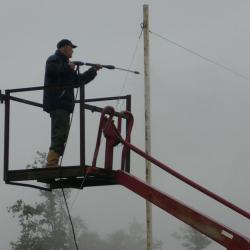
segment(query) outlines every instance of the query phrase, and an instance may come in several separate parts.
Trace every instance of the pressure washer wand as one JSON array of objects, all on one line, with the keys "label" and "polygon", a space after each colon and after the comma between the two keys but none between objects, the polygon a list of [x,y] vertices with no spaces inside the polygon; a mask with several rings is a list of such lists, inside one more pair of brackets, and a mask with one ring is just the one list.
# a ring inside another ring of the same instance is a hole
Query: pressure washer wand
[{"label": "pressure washer wand", "polygon": [[[112,65],[104,65],[100,64],[102,67],[103,68],[109,69],[112,70],[117,69],[115,70],[120,70],[136,74],[140,74],[140,72],[136,71],[128,70],[130,69],[119,68]],[[74,61],[71,63],[73,63],[78,66],[86,65],[87,66],[95,66],[99,64],[88,63],[83,62],[79,61]]]},{"label": "pressure washer wand", "polygon": [[134,71],[122,68],[115,67],[114,69],[115,69],[128,72],[136,74],[140,74],[140,72],[136,71]]}]

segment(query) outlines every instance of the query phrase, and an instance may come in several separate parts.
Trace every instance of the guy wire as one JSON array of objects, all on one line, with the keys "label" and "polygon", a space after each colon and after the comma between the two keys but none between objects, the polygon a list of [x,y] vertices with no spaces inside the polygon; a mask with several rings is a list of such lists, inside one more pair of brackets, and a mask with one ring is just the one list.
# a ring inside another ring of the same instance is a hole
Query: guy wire
[{"label": "guy wire", "polygon": [[201,54],[182,45],[169,39],[168,38],[150,30],[149,31],[150,33],[178,47],[200,58],[221,68],[227,71],[232,73],[237,76],[242,78],[248,81],[250,81],[250,79],[249,77],[242,74],[227,66],[217,62],[216,61],[209,58],[205,56],[201,55]]},{"label": "guy wire", "polygon": [[[141,28],[140,33],[137,40],[135,48],[132,55],[132,58],[129,65],[128,69],[130,69],[134,61],[136,55],[137,49],[138,51],[139,42],[141,38],[142,34],[144,28],[142,24],[141,23]],[[123,92],[124,91],[125,85],[128,79],[129,72],[127,72],[124,79],[121,90],[119,95],[121,96]],[[119,98],[116,102],[116,109],[119,110],[120,106],[121,106],[124,104],[124,100],[122,100],[122,104],[120,105],[119,104],[120,101],[120,100]],[[119,106],[118,108],[118,104]]]}]

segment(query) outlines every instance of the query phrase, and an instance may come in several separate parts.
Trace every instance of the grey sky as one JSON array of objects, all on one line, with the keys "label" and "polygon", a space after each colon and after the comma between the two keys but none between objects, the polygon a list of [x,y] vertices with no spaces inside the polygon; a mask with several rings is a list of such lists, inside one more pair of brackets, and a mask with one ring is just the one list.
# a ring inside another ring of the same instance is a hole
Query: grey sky
[{"label": "grey sky", "polygon": [[[150,14],[150,29],[208,57],[250,77],[250,54],[249,50],[250,38],[249,14],[250,2],[243,0],[198,1],[194,0],[123,1],[119,0],[47,1],[9,1],[1,0],[0,19],[1,41],[1,80],[0,89],[39,86],[43,83],[44,64],[47,57],[54,52],[56,43],[62,38],[69,38],[79,46],[74,52],[74,59],[126,67],[130,64],[133,51],[139,36],[142,19],[142,5],[148,2]],[[250,102],[250,82],[205,61],[151,34],[150,38],[151,68],[152,149],[152,154],[161,161],[248,211],[250,210],[249,192],[250,188],[249,180],[250,120],[249,112]],[[144,200],[121,187],[117,187],[89,188],[79,193],[72,211],[72,215],[80,215],[88,224],[90,228],[104,235],[127,225],[134,218],[144,222]],[[11,131],[11,168],[20,170],[33,161],[36,150],[47,151],[49,142],[49,116],[38,109],[14,104]],[[132,137],[133,143],[141,148],[144,148],[144,95],[143,75],[129,75],[124,88],[123,84],[126,74],[118,71],[109,71],[102,69],[95,80],[86,89],[88,98],[124,94],[132,94],[133,113],[135,117],[135,124]],[[212,201],[159,170],[153,170],[153,183],[164,191],[194,207],[245,235],[250,235],[250,222]],[[19,198],[24,198],[28,203],[39,199],[37,191],[25,188],[9,186],[0,181],[1,217],[0,248],[9,250],[9,240],[15,240],[18,233],[17,226],[5,209]],[[166,249],[183,249],[170,235],[184,225],[154,206],[154,231],[157,239],[164,241]],[[78,109],[75,116],[65,157],[65,164],[78,163]],[[91,160],[96,139],[97,119],[92,120],[88,115],[88,136],[87,160]],[[143,42],[141,38],[132,68],[143,72]],[[144,177],[144,161],[132,154],[132,165],[133,173]],[[4,105],[0,105],[0,137],[2,141],[0,145],[0,162],[3,162],[3,128]],[[41,93],[26,96],[37,101],[41,101]],[[209,249],[223,249],[214,244]],[[117,107],[124,106],[113,103]],[[74,190],[73,197],[78,193]]]}]

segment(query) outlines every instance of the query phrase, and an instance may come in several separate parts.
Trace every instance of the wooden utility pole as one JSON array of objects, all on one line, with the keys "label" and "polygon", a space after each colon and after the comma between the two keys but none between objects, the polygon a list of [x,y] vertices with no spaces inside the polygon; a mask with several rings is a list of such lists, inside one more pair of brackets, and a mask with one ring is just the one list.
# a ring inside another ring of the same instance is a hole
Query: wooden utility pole
[{"label": "wooden utility pole", "polygon": [[[144,88],[145,98],[145,152],[150,155],[151,153],[151,128],[150,123],[151,125],[150,116],[150,84],[149,61],[149,6],[147,5],[143,5],[143,17],[144,39]],[[146,201],[146,215],[147,237],[147,250],[152,250],[152,206],[150,202]],[[150,162],[146,160],[146,182],[151,185],[151,164]]]}]

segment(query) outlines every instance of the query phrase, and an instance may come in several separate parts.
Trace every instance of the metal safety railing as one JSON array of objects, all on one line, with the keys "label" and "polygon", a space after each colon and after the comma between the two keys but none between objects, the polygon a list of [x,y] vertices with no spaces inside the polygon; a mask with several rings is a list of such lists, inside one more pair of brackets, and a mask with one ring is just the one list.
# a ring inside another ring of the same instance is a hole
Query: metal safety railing
[{"label": "metal safety railing", "polygon": [[[40,86],[36,87],[32,87],[11,89],[7,89],[4,94],[0,90],[0,102],[5,104],[4,130],[4,182],[11,184],[8,175],[9,171],[10,145],[10,115],[11,111],[10,106],[11,101],[25,104],[40,108],[43,108],[43,104],[29,100],[14,96],[13,94],[22,92],[41,91],[47,88],[52,88],[47,86]],[[89,110],[93,112],[101,113],[104,108],[93,105],[89,104],[89,103],[105,101],[121,100],[121,99],[125,100],[127,110],[131,112],[131,95],[116,96],[110,97],[95,98],[89,99],[85,99],[85,86],[78,84],[74,84],[70,85],[53,86],[53,88],[65,88],[80,87],[80,98],[74,102],[80,105],[80,166],[86,166],[85,159],[85,110]],[[128,161],[125,163],[127,164],[126,168],[129,169],[130,167],[130,152],[128,152],[127,157]],[[114,116],[118,116],[117,111]]]}]

